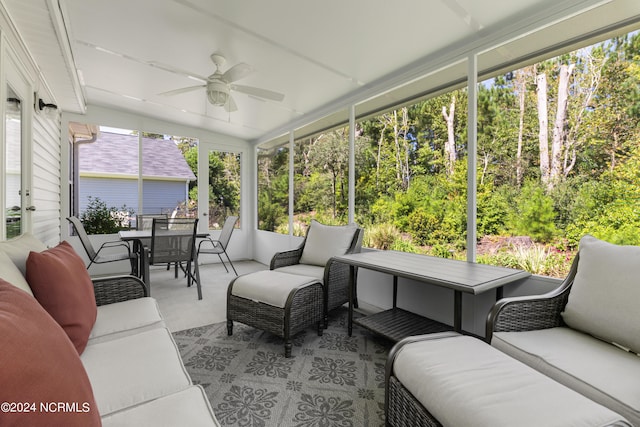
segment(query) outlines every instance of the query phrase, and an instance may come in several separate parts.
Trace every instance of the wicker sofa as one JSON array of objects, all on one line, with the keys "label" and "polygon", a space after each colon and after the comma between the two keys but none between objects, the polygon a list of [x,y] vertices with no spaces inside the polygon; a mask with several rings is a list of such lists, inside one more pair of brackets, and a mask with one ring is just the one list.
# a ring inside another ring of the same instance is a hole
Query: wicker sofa
[{"label": "wicker sofa", "polygon": [[578,253],[573,262],[570,272],[559,288],[545,295],[502,299],[492,308],[487,321],[487,339],[494,347],[534,368],[570,388],[622,415],[634,425],[640,426],[640,312],[640,247],[612,245],[587,235],[581,239]]},{"label": "wicker sofa", "polygon": [[[137,277],[129,276],[87,278],[92,284],[96,302],[94,320],[87,339],[79,349],[73,335],[81,326],[73,322],[62,324],[48,301],[41,300],[47,292],[61,285],[61,277],[49,274],[44,276],[45,288],[32,287],[34,276],[44,271],[33,271],[46,264],[32,263],[33,252],[46,257],[61,249],[69,251],[70,246],[61,244],[49,249],[31,234],[25,234],[0,244],[0,345],[3,350],[0,356],[0,401],[13,403],[13,410],[0,412],[0,425],[161,426],[178,425],[201,426],[219,426],[202,387],[193,384],[183,364],[177,347],[163,320],[155,300],[147,296],[147,288]],[[74,269],[73,261],[56,265],[62,269]],[[78,295],[69,293],[65,296],[72,300]],[[80,294],[86,291],[78,287],[73,290]],[[83,276],[75,269],[74,276]],[[84,272],[84,262],[78,257]],[[64,312],[74,312],[76,306]]]},{"label": "wicker sofa", "polygon": [[[499,425],[510,418],[501,414],[512,409],[510,425],[579,425],[640,426],[640,312],[637,308],[640,301],[640,247],[612,245],[588,235],[581,239],[579,251],[566,278],[556,290],[544,295],[508,298],[498,301],[488,315],[485,343],[478,339],[435,334],[407,338],[396,344],[389,354],[386,369],[386,421],[389,426],[413,425],[430,426],[453,425]],[[553,381],[555,388],[539,387],[532,372]],[[578,418],[579,422],[560,421],[555,415]],[[569,401],[582,399],[582,410]],[[457,342],[464,343],[463,338],[468,343],[457,347],[450,344]],[[482,416],[496,417],[489,424]],[[539,416],[549,417],[549,421],[539,422]]]},{"label": "wicker sofa", "polygon": [[449,331],[409,337],[398,342],[389,353],[386,368],[385,412],[387,426],[444,426],[467,427],[485,426],[500,427],[576,426],[589,427],[628,427],[632,426],[621,415],[560,384],[552,379],[491,346],[481,339]]}]

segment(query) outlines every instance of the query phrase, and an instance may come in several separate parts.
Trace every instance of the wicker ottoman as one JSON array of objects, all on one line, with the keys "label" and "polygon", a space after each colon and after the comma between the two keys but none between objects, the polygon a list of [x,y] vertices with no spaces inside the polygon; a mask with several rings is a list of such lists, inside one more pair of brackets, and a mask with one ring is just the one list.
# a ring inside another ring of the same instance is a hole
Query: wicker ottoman
[{"label": "wicker ottoman", "polygon": [[316,323],[318,334],[322,336],[324,316],[323,286],[317,278],[268,270],[264,270],[236,277],[229,284],[227,296],[227,322],[228,336],[233,334],[233,321],[237,321],[256,328],[272,333],[284,339],[285,357],[290,357],[292,348],[291,338],[297,333]]},{"label": "wicker ottoman", "polygon": [[394,346],[389,355],[386,368],[385,414],[387,426],[495,426],[631,426],[623,417],[494,348],[479,339],[450,332],[405,338]]}]

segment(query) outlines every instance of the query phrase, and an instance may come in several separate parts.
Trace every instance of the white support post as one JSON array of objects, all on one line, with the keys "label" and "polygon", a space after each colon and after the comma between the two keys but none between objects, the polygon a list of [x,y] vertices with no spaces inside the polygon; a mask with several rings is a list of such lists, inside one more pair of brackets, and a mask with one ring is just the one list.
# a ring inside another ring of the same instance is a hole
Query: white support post
[{"label": "white support post", "polygon": [[349,126],[349,160],[348,183],[348,222],[351,223],[355,222],[355,105],[350,105]]},{"label": "white support post", "polygon": [[289,236],[293,236],[293,232],[294,200],[294,156],[295,152],[294,139],[294,132],[292,129],[289,133],[289,185],[289,203],[288,216],[289,232]]},{"label": "white support post", "polygon": [[467,261],[472,262],[476,262],[477,220],[477,133],[477,54],[471,54],[468,59],[468,121],[467,164],[468,168],[467,175]]},{"label": "white support post", "polygon": [[143,214],[144,204],[144,195],[143,172],[143,164],[144,160],[143,155],[143,131],[140,129],[138,129],[138,191],[138,204],[136,214],[136,219],[138,214]]}]

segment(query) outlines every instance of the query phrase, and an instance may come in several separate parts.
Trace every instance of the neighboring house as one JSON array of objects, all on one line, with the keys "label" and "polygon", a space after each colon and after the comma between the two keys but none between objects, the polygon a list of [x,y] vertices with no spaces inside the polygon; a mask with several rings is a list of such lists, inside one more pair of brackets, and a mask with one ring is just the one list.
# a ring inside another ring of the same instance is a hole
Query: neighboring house
[{"label": "neighboring house", "polygon": [[142,175],[143,179],[142,210],[138,206],[138,136],[114,133],[100,132],[94,142],[80,143],[78,156],[79,168],[79,215],[86,210],[89,196],[98,197],[110,207],[120,207],[124,205],[134,210],[136,214],[170,213],[188,198],[189,182],[197,179],[174,141],[165,139],[142,138],[143,157],[144,161]]}]

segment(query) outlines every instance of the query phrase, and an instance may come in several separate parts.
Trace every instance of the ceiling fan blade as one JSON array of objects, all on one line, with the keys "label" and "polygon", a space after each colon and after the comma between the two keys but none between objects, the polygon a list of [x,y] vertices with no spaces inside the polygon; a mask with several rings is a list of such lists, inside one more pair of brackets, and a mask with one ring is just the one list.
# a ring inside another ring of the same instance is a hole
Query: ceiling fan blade
[{"label": "ceiling fan blade", "polygon": [[266,99],[281,102],[284,98],[284,94],[260,88],[250,86],[238,85],[230,85],[230,89],[240,92]]},{"label": "ceiling fan blade", "polygon": [[235,82],[233,81],[239,80],[249,75],[255,71],[251,66],[245,63],[238,63],[222,74],[222,79],[228,83]]},{"label": "ceiling fan blade", "polygon": [[175,95],[192,91],[206,87],[206,85],[196,85],[198,86],[193,86],[181,88],[165,92],[159,94],[157,95],[166,96],[171,96]]},{"label": "ceiling fan blade", "polygon": [[227,103],[224,106],[225,111],[229,112],[233,112],[238,110],[237,106],[235,102],[231,96],[229,96],[228,99]]}]

